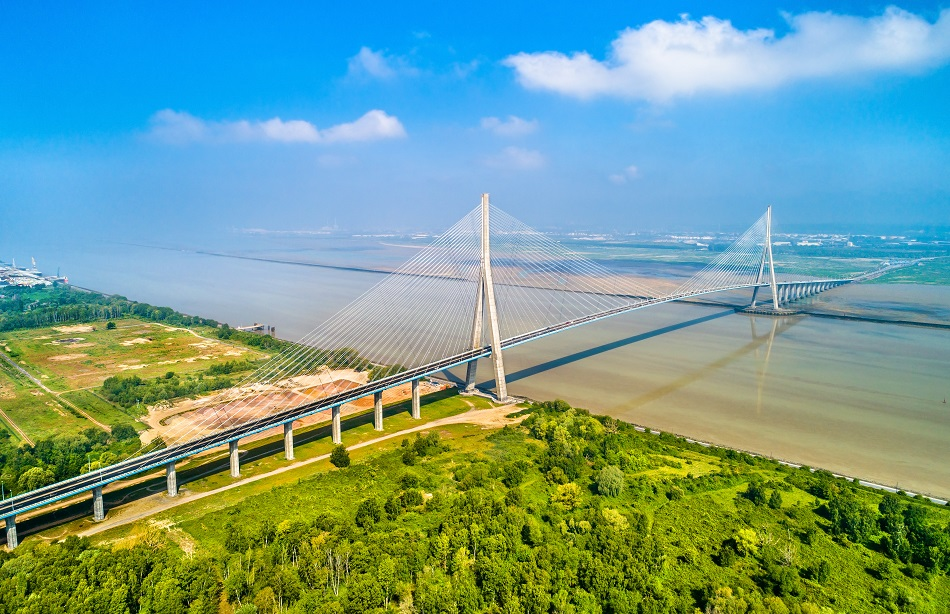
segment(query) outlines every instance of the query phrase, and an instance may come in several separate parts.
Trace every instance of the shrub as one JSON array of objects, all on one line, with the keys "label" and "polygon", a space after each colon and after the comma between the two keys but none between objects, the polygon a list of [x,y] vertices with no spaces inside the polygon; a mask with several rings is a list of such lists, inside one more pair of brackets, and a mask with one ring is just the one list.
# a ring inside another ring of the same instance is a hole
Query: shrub
[{"label": "shrub", "polygon": [[330,463],[339,468],[345,468],[350,466],[350,458],[347,449],[341,444],[334,447],[330,455]]},{"label": "shrub", "polygon": [[407,508],[422,506],[424,500],[421,492],[417,489],[409,489],[403,493],[402,498],[401,496],[402,505]]}]

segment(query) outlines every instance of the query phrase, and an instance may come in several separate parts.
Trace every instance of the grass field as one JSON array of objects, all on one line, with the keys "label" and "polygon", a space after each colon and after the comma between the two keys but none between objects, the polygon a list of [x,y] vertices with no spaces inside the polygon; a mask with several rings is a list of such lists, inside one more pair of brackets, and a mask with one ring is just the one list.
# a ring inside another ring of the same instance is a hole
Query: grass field
[{"label": "grass field", "polygon": [[204,370],[213,364],[238,359],[257,359],[265,357],[262,353],[182,329],[132,319],[116,320],[116,328],[109,331],[103,323],[22,330],[0,335],[0,347],[53,390],[62,392],[97,387],[108,377],[119,374],[134,374],[144,378],[162,375],[167,372],[188,373]]},{"label": "grass field", "polygon": [[[117,328],[109,330],[102,322],[85,325],[73,325],[16,331],[0,334],[0,349],[52,391],[53,396],[0,359],[0,409],[34,441],[44,437],[73,433],[96,425],[67,406],[71,403],[103,424],[127,423],[141,431],[148,427],[138,421],[135,408],[124,409],[100,396],[96,390],[106,378],[115,375],[137,375],[143,378],[160,376],[170,371],[183,374],[203,371],[212,365],[235,360],[256,360],[266,358],[266,354],[240,345],[211,338],[212,330],[194,331],[131,319],[116,320]],[[0,423],[16,440],[23,438],[1,418]],[[137,410],[145,413],[144,405]]]},{"label": "grass field", "polygon": [[[0,407],[12,421],[34,441],[43,437],[77,432],[92,425],[87,419],[76,416],[54,398],[17,371],[4,361],[0,361]],[[16,431],[4,422],[4,429],[8,431],[15,440],[23,440]]]},{"label": "grass field", "polygon": [[60,396],[77,406],[97,420],[107,425],[122,424],[128,424],[141,431],[149,427],[136,419],[135,408],[125,409],[117,406],[100,396],[93,390],[78,390],[62,393]]}]

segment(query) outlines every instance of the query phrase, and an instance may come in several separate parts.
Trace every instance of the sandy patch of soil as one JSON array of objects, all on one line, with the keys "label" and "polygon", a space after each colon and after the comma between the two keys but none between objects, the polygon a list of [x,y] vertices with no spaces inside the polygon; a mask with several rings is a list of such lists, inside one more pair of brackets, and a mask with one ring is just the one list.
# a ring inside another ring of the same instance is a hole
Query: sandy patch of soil
[{"label": "sandy patch of soil", "polygon": [[200,342],[190,343],[189,345],[196,348],[201,349],[212,349],[217,347],[222,344],[211,341],[198,341]]},{"label": "sandy patch of soil", "polygon": [[[269,384],[254,384],[228,389],[217,394],[197,399],[184,399],[173,404],[158,404],[149,408],[149,414],[141,420],[152,427],[140,434],[143,443],[147,443],[157,437],[162,437],[168,444],[193,439],[238,424],[354,388],[368,382],[368,373],[349,370],[325,370],[314,375],[300,376]],[[384,391],[383,402],[389,404],[411,398],[411,383]],[[373,398],[370,396],[342,406],[341,415],[346,415],[362,411],[373,406]],[[326,411],[295,421],[298,426],[315,424],[329,420],[330,412]],[[445,386],[422,382],[420,393],[425,394],[440,390]],[[268,432],[252,436],[249,440],[267,437],[274,433]]]},{"label": "sandy patch of soil", "polygon": [[146,338],[142,337],[139,337],[124,341],[123,340],[120,344],[127,347],[140,344],[144,344],[151,343],[153,340]]},{"label": "sandy patch of soil", "polygon": [[71,325],[73,326],[54,327],[53,330],[62,333],[81,333],[92,332],[95,330],[93,326],[89,325]]},{"label": "sandy patch of soil", "polygon": [[4,400],[14,399],[16,395],[9,387],[0,384],[0,399],[6,399]]},{"label": "sandy patch of soil", "polygon": [[121,371],[142,369],[148,365],[145,364],[127,365],[123,364],[116,365]]},{"label": "sandy patch of soil", "polygon": [[76,353],[72,354],[68,354],[58,355],[52,356],[47,359],[50,361],[59,362],[63,362],[77,360],[88,357],[88,354],[82,353]]}]

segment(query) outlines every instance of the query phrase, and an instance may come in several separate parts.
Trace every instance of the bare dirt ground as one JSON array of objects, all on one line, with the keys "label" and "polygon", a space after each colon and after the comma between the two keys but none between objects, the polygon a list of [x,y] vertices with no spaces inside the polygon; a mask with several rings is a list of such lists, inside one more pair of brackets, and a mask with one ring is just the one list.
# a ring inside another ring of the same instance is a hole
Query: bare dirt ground
[{"label": "bare dirt ground", "polygon": [[[305,460],[293,462],[276,470],[242,479],[232,484],[201,493],[193,493],[183,490],[174,498],[168,497],[164,492],[164,483],[156,486],[157,493],[110,510],[105,520],[77,533],[80,536],[91,536],[113,528],[136,522],[163,511],[235,488],[289,471],[329,458],[329,453]],[[371,446],[390,439],[401,437],[415,432],[429,430],[450,424],[469,424],[478,425],[485,429],[495,429],[521,422],[526,416],[508,419],[508,415],[517,409],[516,403],[487,409],[473,409],[464,413],[440,419],[350,446],[350,450]],[[173,526],[169,521],[155,524],[169,531]],[[44,539],[60,539],[64,535],[56,535]]]},{"label": "bare dirt ground", "polygon": [[95,330],[93,326],[89,325],[72,325],[70,326],[53,327],[53,329],[61,333],[84,333],[91,332]]},{"label": "bare dirt ground", "polygon": [[[300,376],[280,381],[274,384],[255,384],[232,388],[215,395],[194,399],[184,399],[174,404],[162,403],[150,407],[147,415],[140,419],[151,428],[139,434],[144,445],[159,436],[168,444],[193,439],[233,425],[269,415],[286,408],[300,405],[365,384],[368,380],[366,372],[347,370],[326,370],[314,375]],[[408,399],[411,395],[411,384],[407,383],[383,392],[383,403],[387,405]],[[344,406],[340,412],[343,416],[370,408],[373,403],[373,398],[365,397]],[[329,412],[322,412],[296,421],[298,426],[315,424],[329,420]],[[423,381],[420,385],[422,395],[441,390],[446,386]],[[251,441],[271,436],[273,432],[266,432],[247,438]]]}]

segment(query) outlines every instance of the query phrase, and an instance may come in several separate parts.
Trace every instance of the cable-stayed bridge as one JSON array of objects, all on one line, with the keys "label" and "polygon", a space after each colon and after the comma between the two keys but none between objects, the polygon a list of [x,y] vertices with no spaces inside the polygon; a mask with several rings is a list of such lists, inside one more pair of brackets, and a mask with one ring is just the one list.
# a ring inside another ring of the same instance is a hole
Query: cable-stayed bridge
[{"label": "cable-stayed bridge", "polygon": [[282,427],[286,459],[293,460],[293,422],[321,412],[330,412],[333,442],[341,442],[341,408],[346,404],[372,395],[374,403],[374,428],[383,430],[383,390],[411,384],[412,418],[420,418],[419,380],[453,367],[467,365],[465,391],[474,391],[477,360],[490,357],[498,400],[508,399],[503,355],[506,349],[552,334],[655,305],[722,292],[751,291],[749,309],[781,316],[789,304],[848,283],[869,279],[911,263],[898,263],[861,275],[845,278],[818,278],[795,272],[773,259],[771,209],[696,274],[679,284],[621,274],[575,253],[491,205],[485,193],[480,205],[395,271],[291,347],[275,356],[239,385],[206,402],[194,420],[184,420],[133,455],[112,465],[0,501],[0,518],[5,519],[7,547],[17,546],[16,516],[91,490],[94,520],[104,519],[103,488],[108,484],[164,467],[169,497],[178,495],[176,461],[228,444],[232,477],[240,477],[239,440]]}]

